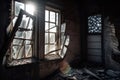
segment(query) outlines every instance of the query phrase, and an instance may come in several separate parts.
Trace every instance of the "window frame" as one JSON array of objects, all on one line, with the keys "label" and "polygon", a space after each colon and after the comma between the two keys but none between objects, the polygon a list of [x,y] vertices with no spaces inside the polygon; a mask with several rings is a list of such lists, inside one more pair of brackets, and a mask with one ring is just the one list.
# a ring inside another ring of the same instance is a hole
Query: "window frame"
[{"label": "window frame", "polygon": [[[11,49],[11,45],[15,36],[15,33],[19,30],[18,26],[19,27],[22,21],[23,16],[25,15],[31,18],[32,20],[33,18],[33,31],[32,29],[33,32],[31,36],[32,38],[34,34],[35,34],[35,28],[34,24],[35,20],[35,16],[32,15],[21,9],[17,19],[14,26],[13,27],[12,31],[10,30],[11,31],[7,33],[9,33],[8,37],[8,41],[7,39],[4,52],[6,53],[3,59],[3,65],[7,67],[18,66],[18,65],[22,65],[30,63],[36,62],[34,55],[34,51],[35,47],[34,42],[35,44],[35,39],[33,38],[31,39],[33,39],[33,43],[32,47],[33,45],[32,52],[32,56],[30,57],[26,57],[19,59],[13,59],[11,58],[12,54],[8,52],[7,53],[8,49]],[[14,64],[17,62],[19,64]],[[23,62],[26,61],[26,63]],[[9,25],[8,28],[10,27]]]},{"label": "window frame", "polygon": [[[48,16],[48,21],[45,20],[45,23],[48,23],[49,24],[49,27],[50,27],[50,23],[52,23],[55,24],[55,26],[57,26],[57,28],[56,28],[56,32],[48,32],[48,35],[49,33],[55,33],[55,41],[57,43],[56,49],[51,51],[49,50],[48,54],[51,53],[53,51],[53,52],[56,51],[56,54],[58,54],[58,52],[60,48],[60,45],[61,43],[60,43],[61,41],[60,41],[60,37],[61,35],[60,35],[60,23],[61,23],[61,17],[60,16],[61,16],[61,13],[59,9],[53,7],[47,6],[45,7],[45,12],[46,12],[46,9],[48,11],[48,14],[49,16]],[[57,25],[57,22],[55,21],[55,22],[52,22],[50,21],[50,12],[54,12],[55,13],[55,20],[56,20],[56,18],[57,16],[56,15],[58,14],[58,25]],[[48,45],[53,45],[50,43],[50,41],[48,41]],[[45,49],[44,49],[44,55],[47,55],[45,52]],[[47,44],[46,41],[44,45],[46,45]],[[46,19],[46,16],[45,16],[45,19]],[[45,13],[45,14],[47,14]],[[56,38],[56,37],[58,37]],[[53,27],[54,28],[54,27]],[[50,29],[50,28],[49,29]],[[46,33],[46,32],[45,32]],[[57,40],[58,40],[58,41]],[[56,41],[57,41],[57,42]]]}]

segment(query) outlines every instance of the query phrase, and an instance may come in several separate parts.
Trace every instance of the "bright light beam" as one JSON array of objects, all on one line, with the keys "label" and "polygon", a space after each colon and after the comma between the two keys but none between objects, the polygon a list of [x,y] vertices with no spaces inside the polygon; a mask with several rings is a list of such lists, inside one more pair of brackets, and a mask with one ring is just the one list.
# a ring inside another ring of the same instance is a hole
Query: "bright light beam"
[{"label": "bright light beam", "polygon": [[35,10],[35,6],[32,4],[26,4],[26,11],[32,15],[34,15]]}]

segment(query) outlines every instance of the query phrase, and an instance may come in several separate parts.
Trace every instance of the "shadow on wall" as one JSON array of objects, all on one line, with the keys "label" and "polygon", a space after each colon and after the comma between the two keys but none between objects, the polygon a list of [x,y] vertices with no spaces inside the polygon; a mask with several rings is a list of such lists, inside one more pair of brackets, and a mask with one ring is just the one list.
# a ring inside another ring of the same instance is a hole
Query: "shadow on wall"
[{"label": "shadow on wall", "polygon": [[114,24],[111,23],[109,19],[109,17],[106,17],[104,21],[104,44],[105,58],[105,64],[106,68],[110,69],[108,68],[115,70],[120,70],[120,63],[117,62],[119,61],[115,61],[112,57],[112,55],[118,55],[116,56],[120,57],[120,52],[118,48],[119,43],[117,38],[115,34],[115,28]]}]

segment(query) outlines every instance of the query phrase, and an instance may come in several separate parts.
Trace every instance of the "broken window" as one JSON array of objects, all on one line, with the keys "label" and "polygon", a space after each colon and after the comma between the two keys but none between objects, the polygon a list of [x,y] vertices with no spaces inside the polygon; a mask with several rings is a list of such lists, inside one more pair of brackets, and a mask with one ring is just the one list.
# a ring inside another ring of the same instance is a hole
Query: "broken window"
[{"label": "broken window", "polygon": [[[60,44],[60,37],[59,39],[60,33],[59,34],[60,29],[59,31],[60,24],[59,26],[60,19],[59,21],[60,16],[59,18],[60,14],[60,12],[59,11],[55,11],[50,9],[46,9],[45,12],[45,55],[46,55],[50,52],[60,48],[59,46]],[[58,51],[54,51],[56,52],[52,52],[51,54],[58,54]]]},{"label": "broken window", "polygon": [[47,7],[45,11],[45,57],[50,59],[50,58],[54,59],[57,58],[61,58],[61,57],[63,58],[67,50],[65,46],[64,45],[64,49],[63,46],[65,43],[66,38],[64,34],[65,32],[66,27],[66,23],[63,23],[60,27],[60,12],[59,10],[48,7]]},{"label": "broken window", "polygon": [[29,13],[29,14],[34,15],[35,7],[34,8],[33,4],[29,3],[24,3],[16,1],[15,2],[15,11],[14,12],[15,16],[19,16],[18,15],[20,11],[20,9],[22,9]]},{"label": "broken window", "polygon": [[63,42],[61,46],[61,50],[59,54],[61,57],[61,58],[65,58],[63,57],[65,56],[68,49],[68,46],[70,42],[70,36],[68,35],[64,36],[66,35],[62,36],[64,37],[62,40]]},{"label": "broken window", "polygon": [[34,43],[35,45],[35,35],[34,35],[35,33],[34,24],[33,24],[35,19],[34,14],[35,8],[32,4],[28,3],[24,3],[16,1],[13,1],[11,6],[13,7],[11,11],[11,16],[12,20],[10,24],[7,28],[8,41],[7,41],[5,46],[6,46],[4,51],[6,54],[4,58],[3,63],[9,65],[7,66],[12,66],[24,64],[30,63],[34,61],[33,59],[35,46]]},{"label": "broken window", "polygon": [[[6,44],[6,52],[7,50],[6,55],[7,61],[6,61],[9,66],[19,65],[22,64],[31,63],[32,60],[31,59],[33,56],[34,39],[33,37],[34,31],[34,27],[33,23],[35,19],[35,17],[22,10],[21,9],[18,17],[13,28],[11,28],[13,29],[9,31],[9,29],[7,29],[7,30],[9,37],[7,43],[9,44]],[[12,25],[10,26],[7,28],[11,27],[13,26]]]},{"label": "broken window", "polygon": [[33,21],[31,18],[25,15],[23,15],[22,21],[19,27],[18,28],[17,33],[16,31],[15,36],[11,45],[11,49],[12,47],[11,52],[13,60],[14,59],[19,59],[29,57],[33,56],[32,55],[32,49],[33,43],[32,45],[33,41],[32,43],[33,39],[32,41],[33,26],[31,26]]},{"label": "broken window", "polygon": [[[45,12],[45,54],[49,53],[51,51],[56,49],[59,43],[58,44],[59,41],[59,37],[57,41],[57,38],[59,35],[58,31],[59,25],[57,24],[58,22],[57,23],[58,19],[57,21],[58,18],[56,17],[60,16],[58,14],[60,13],[46,9]],[[52,53],[55,54],[55,52]]]},{"label": "broken window", "polygon": [[[15,23],[17,18],[20,11],[20,9],[24,10],[29,13],[29,14],[34,15],[35,7],[31,4],[24,3],[16,1],[14,3],[14,11],[11,16],[15,18],[13,18],[13,22],[12,25],[13,23],[13,27]],[[24,24],[24,23],[23,22],[23,24]]]}]

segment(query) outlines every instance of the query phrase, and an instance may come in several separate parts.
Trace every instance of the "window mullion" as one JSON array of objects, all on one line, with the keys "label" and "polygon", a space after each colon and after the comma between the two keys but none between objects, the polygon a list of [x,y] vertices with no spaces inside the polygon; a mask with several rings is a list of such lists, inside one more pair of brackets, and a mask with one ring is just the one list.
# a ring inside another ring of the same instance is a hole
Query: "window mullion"
[{"label": "window mullion", "polygon": [[[48,30],[48,51],[50,51],[50,30]],[[49,21],[48,25],[48,29],[50,29],[50,11],[48,9],[49,13],[48,15],[49,15],[48,21]]]}]

